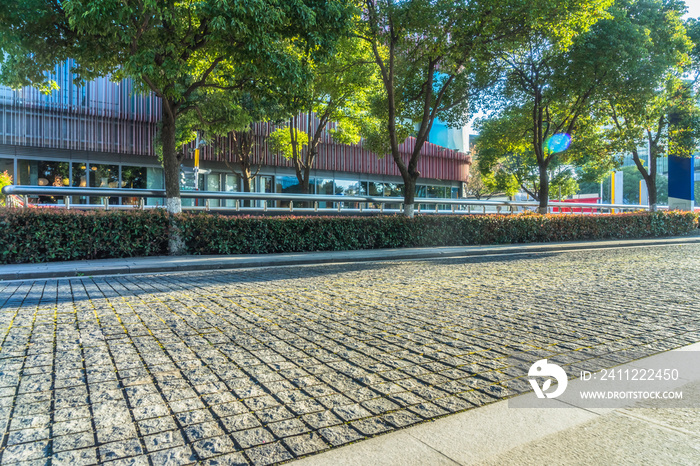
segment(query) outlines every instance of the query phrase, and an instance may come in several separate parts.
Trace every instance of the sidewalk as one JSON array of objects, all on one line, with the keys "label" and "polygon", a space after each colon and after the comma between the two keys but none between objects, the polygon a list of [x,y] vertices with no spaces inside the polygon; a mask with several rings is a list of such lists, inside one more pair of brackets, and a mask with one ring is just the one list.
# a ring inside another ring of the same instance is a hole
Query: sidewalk
[{"label": "sidewalk", "polygon": [[223,270],[244,268],[353,262],[461,257],[488,255],[502,255],[561,252],[571,250],[689,244],[700,243],[700,235],[682,236],[682,237],[595,241],[491,245],[479,246],[389,249],[250,255],[212,256],[163,256],[59,262],[35,264],[0,265],[0,280],[11,280],[127,274]]},{"label": "sidewalk", "polygon": [[[700,419],[696,416],[700,405],[700,376],[697,371],[689,377],[678,381],[678,389],[698,407],[694,409],[654,409],[638,408],[616,409],[586,409],[564,404],[557,400],[547,400],[565,407],[546,409],[510,409],[508,400],[467,411],[298,460],[293,464],[302,466],[349,465],[361,464],[384,465],[465,465],[478,464],[501,465],[545,464],[700,464]],[[629,363],[634,368],[656,363],[671,351]],[[674,351],[700,351],[700,342]]]}]

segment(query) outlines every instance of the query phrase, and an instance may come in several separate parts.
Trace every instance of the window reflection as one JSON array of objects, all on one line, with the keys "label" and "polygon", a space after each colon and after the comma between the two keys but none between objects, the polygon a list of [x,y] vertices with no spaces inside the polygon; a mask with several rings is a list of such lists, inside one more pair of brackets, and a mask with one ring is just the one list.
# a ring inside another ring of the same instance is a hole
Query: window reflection
[{"label": "window reflection", "polygon": [[[90,164],[88,177],[89,179],[89,185],[91,188],[116,189],[119,187],[119,165]],[[104,197],[90,197],[90,204],[102,204]],[[109,205],[115,205],[119,204],[119,197],[109,197]]]},{"label": "window reflection", "polygon": [[[18,180],[20,185],[62,187],[70,185],[69,175],[69,163],[65,162],[26,160],[18,160]],[[63,198],[60,196],[30,196],[29,199],[31,203],[48,204],[54,204],[63,203]]]}]

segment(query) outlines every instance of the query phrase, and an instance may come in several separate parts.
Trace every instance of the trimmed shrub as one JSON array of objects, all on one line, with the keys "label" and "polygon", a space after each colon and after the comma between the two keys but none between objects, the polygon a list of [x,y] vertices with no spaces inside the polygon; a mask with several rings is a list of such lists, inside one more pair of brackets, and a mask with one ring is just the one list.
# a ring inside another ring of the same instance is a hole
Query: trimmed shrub
[{"label": "trimmed shrub", "polygon": [[507,215],[418,216],[411,220],[402,216],[349,217],[229,217],[196,213],[186,213],[178,216],[189,254],[255,254],[289,252],[324,251],[409,247],[427,247],[492,244],[635,238],[686,234],[698,226],[698,214],[675,212],[658,212],[592,216],[588,215],[541,215],[531,214]]},{"label": "trimmed shrub", "polygon": [[[422,247],[636,238],[687,234],[698,226],[698,215],[694,213],[671,212],[607,215],[544,215],[529,214],[507,215],[419,216],[413,219],[397,216],[347,217],[262,217],[252,216],[230,217],[205,213],[182,213],[174,218],[182,232],[188,254],[216,255],[223,254],[253,254],[414,247]],[[33,263],[54,261],[160,255],[167,253],[169,217],[163,210],[133,211],[69,211],[53,209],[0,209],[0,263]]]},{"label": "trimmed shrub", "polygon": [[87,211],[48,209],[8,209],[0,209],[0,263],[32,263],[86,259],[117,258],[166,254],[168,241],[168,215],[161,210],[143,211]]}]

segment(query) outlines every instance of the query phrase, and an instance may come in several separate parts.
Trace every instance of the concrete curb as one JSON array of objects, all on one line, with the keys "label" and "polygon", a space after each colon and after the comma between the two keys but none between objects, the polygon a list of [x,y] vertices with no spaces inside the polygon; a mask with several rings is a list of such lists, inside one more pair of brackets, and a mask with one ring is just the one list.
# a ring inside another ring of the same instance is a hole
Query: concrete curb
[{"label": "concrete curb", "polygon": [[61,262],[51,263],[6,265],[0,266],[0,280],[18,280],[110,275],[225,270],[266,267],[397,260],[436,259],[492,255],[505,255],[561,252],[588,249],[604,249],[628,247],[661,246],[677,244],[700,244],[700,236],[686,236],[682,237],[551,243],[540,243],[450,247],[390,249],[275,254],[224,256],[165,256]]}]

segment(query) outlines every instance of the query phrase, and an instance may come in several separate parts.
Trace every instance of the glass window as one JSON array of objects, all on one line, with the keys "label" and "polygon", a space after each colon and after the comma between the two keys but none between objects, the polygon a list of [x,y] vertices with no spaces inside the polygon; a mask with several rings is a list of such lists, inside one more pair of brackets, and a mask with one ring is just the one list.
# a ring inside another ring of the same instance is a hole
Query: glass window
[{"label": "glass window", "polygon": [[[206,182],[206,191],[220,191],[221,183],[221,173],[212,173],[207,175]],[[221,204],[219,199],[210,199],[210,207],[219,207]]]},{"label": "glass window", "polygon": [[[20,185],[41,186],[53,186],[58,187],[69,186],[69,162],[25,160],[18,160],[18,176]],[[63,203],[63,198],[56,196],[30,196],[29,198],[31,203],[52,204]]]},{"label": "glass window", "polygon": [[[283,193],[300,194],[302,193],[301,186],[296,176],[276,176],[275,179],[275,193]],[[281,207],[289,207],[289,201],[279,201],[278,204]],[[301,202],[296,202],[295,206],[301,207],[306,205]],[[308,191],[312,191],[313,188],[310,186]]]},{"label": "glass window", "polygon": [[277,176],[275,179],[276,183],[276,187],[275,192],[280,193],[301,193],[301,186],[296,176]]},{"label": "glass window", "polygon": [[[146,189],[160,190],[164,189],[164,178],[163,169],[159,167],[146,167]],[[164,198],[147,198],[146,203],[148,205],[164,205]]]},{"label": "glass window", "polygon": [[19,185],[42,186],[69,186],[69,162],[63,162],[26,160],[18,160]]},{"label": "glass window", "polygon": [[[235,174],[226,174],[224,182],[225,182],[224,189],[227,192],[239,192],[240,188],[239,179],[239,175]],[[227,199],[225,202],[225,206],[230,207],[235,207],[235,200],[231,199]]]},{"label": "glass window", "polygon": [[446,188],[441,186],[428,186],[427,189],[427,197],[430,198],[446,198],[448,197],[446,193]]},{"label": "glass window", "polygon": [[260,188],[259,191],[263,193],[272,193],[274,192],[273,187],[273,177],[271,176],[260,176],[259,179],[259,184]]},{"label": "glass window", "polygon": [[[403,197],[404,193],[404,185],[401,183],[385,183],[384,188],[384,195],[390,197]],[[385,209],[400,209],[400,204],[385,204]]]},{"label": "glass window", "polygon": [[[332,179],[328,179],[316,178],[315,181],[316,190],[316,194],[329,195],[334,195],[334,183]],[[332,207],[334,203],[326,202],[318,202],[319,208]]]},{"label": "glass window", "polygon": [[[335,180],[335,194],[345,196],[353,196],[359,194],[363,191],[360,181],[342,180]],[[344,202],[342,207],[355,209],[359,208],[359,202]]]},{"label": "glass window", "polygon": [[[87,187],[87,164],[84,162],[72,162],[71,165],[71,181],[72,179],[71,187]],[[71,202],[74,204],[88,204],[88,196],[72,196]]]},{"label": "glass window", "polygon": [[[384,184],[375,182],[368,182],[368,194],[371,196],[384,197]],[[374,208],[381,208],[381,203],[370,203],[369,207]]]},{"label": "glass window", "polygon": [[121,187],[128,189],[147,189],[147,168],[143,167],[127,166],[122,166],[121,179]]},{"label": "glass window", "polygon": [[[119,167],[116,165],[90,164],[89,171],[89,186],[92,188],[117,189],[119,186]],[[103,203],[103,197],[90,197],[90,204],[99,204]],[[115,205],[119,203],[119,197],[109,197],[109,205]]]},{"label": "glass window", "polygon": [[[14,169],[14,159],[4,159],[0,158],[0,178],[4,183],[0,183],[0,190],[5,184],[15,184]],[[10,205],[6,197],[0,194],[0,205]]]},{"label": "glass window", "polygon": [[17,183],[16,182],[14,175],[14,160],[12,159],[8,159],[0,158],[0,173],[8,172],[7,173],[8,175],[12,177],[12,179],[13,183]]},{"label": "glass window", "polygon": [[[259,192],[266,193],[273,193],[274,189],[273,176],[259,176],[259,188],[260,186]],[[268,201],[267,204],[269,207],[273,207],[276,205],[274,201]],[[261,200],[259,203],[259,207],[263,207],[263,203]]]}]

